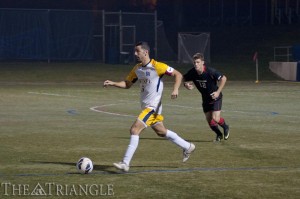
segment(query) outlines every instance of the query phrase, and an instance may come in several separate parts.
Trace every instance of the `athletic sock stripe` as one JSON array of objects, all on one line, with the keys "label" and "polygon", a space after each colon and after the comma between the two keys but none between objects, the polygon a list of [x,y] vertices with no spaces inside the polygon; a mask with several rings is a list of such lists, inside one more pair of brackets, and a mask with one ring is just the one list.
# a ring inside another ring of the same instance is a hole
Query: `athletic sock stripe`
[{"label": "athletic sock stripe", "polygon": [[225,123],[225,122],[224,118],[221,117],[218,124],[220,125],[224,125]]}]

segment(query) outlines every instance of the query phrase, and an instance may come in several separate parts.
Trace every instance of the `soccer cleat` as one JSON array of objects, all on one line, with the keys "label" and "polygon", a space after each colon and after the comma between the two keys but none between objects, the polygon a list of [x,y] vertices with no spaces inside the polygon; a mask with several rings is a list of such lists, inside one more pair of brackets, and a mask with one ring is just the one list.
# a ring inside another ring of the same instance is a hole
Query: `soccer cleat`
[{"label": "soccer cleat", "polygon": [[192,143],[190,143],[190,145],[189,149],[185,150],[183,150],[183,162],[186,162],[189,158],[191,154],[195,149],[195,145]]},{"label": "soccer cleat", "polygon": [[219,135],[217,135],[215,140],[213,141],[216,142],[221,142],[222,138],[223,140],[223,135],[221,134]]},{"label": "soccer cleat", "polygon": [[125,172],[128,172],[129,171],[129,167],[126,163],[122,162],[118,162],[120,163],[113,163],[114,167],[116,167],[116,168]]},{"label": "soccer cleat", "polygon": [[229,137],[229,125],[226,125],[224,129],[224,138],[226,141]]}]

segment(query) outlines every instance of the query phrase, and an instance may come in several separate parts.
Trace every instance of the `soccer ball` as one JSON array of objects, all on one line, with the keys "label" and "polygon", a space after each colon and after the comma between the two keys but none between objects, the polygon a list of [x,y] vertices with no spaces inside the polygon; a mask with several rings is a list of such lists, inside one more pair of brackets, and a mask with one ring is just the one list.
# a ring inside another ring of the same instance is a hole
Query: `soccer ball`
[{"label": "soccer ball", "polygon": [[93,168],[93,164],[91,160],[92,159],[90,159],[86,157],[81,157],[78,161],[76,165],[77,170],[81,173],[84,174],[88,174],[92,172]]}]

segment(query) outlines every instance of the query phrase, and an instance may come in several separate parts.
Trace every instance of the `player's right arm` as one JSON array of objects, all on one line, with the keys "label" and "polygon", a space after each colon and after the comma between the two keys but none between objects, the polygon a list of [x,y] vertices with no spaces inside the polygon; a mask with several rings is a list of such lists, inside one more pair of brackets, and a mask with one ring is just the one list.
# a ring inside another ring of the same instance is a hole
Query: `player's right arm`
[{"label": "player's right arm", "polygon": [[129,89],[133,84],[131,81],[123,80],[125,81],[115,82],[110,80],[106,80],[105,82],[104,80],[103,87],[112,86],[119,88]]},{"label": "player's right arm", "polygon": [[125,80],[118,82],[116,82],[109,80],[104,81],[103,86],[103,87],[112,86],[119,88],[129,89],[137,80],[137,77],[135,71],[138,66],[137,64],[130,72],[126,78]]}]

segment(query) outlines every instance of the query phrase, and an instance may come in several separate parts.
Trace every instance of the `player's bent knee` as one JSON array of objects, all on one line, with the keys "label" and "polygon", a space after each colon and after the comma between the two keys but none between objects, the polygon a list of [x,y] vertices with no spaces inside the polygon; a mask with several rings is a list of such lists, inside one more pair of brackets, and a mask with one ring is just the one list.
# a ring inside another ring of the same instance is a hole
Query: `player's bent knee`
[{"label": "player's bent knee", "polygon": [[130,130],[130,134],[133,135],[139,135],[142,131],[142,130],[146,128],[146,125],[137,120],[131,127]]},{"label": "player's bent knee", "polygon": [[160,137],[165,137],[166,135],[166,133],[162,132],[156,132],[156,134]]},{"label": "player's bent knee", "polygon": [[133,135],[139,135],[142,130],[142,129],[135,128],[131,128],[130,130],[130,134]]},{"label": "player's bent knee", "polygon": [[165,137],[167,132],[167,130],[162,123],[158,123],[155,125],[151,126],[152,128],[158,136],[163,137]]}]

